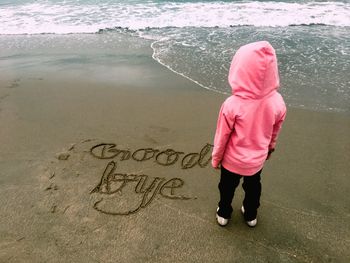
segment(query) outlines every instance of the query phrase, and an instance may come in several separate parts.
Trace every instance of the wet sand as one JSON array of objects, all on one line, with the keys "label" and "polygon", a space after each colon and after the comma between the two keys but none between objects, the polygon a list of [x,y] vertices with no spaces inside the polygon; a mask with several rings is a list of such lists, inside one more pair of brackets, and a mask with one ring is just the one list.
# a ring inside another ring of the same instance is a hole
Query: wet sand
[{"label": "wet sand", "polygon": [[[114,67],[114,82],[74,74],[69,71],[43,73],[37,70],[2,71],[0,89],[0,215],[0,262],[348,262],[350,258],[349,172],[350,168],[350,116],[345,114],[315,112],[290,108],[276,151],[263,170],[263,191],[256,229],[250,229],[245,224],[239,210],[243,198],[242,189],[238,188],[234,201],[234,215],[228,226],[224,228],[218,226],[215,220],[215,212],[218,199],[217,185],[220,174],[206,163],[213,138],[218,110],[225,97],[203,89],[169,71],[151,59],[151,49],[144,49],[143,63],[120,63]],[[83,66],[80,72],[92,72]]]}]

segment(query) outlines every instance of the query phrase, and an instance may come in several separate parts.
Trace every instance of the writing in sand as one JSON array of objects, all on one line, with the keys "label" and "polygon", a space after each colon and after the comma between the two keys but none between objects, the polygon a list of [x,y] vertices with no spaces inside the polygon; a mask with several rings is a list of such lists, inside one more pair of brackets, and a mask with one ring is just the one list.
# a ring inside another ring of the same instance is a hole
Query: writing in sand
[{"label": "writing in sand", "polygon": [[176,164],[181,158],[181,162],[180,164],[182,169],[187,169],[195,167],[197,165],[202,168],[206,167],[211,160],[211,151],[214,145],[207,144],[197,153],[186,153],[172,149],[161,150],[152,148],[140,148],[134,151],[127,149],[118,149],[116,144],[108,143],[102,143],[91,147],[90,152],[95,158],[102,159],[117,159],[120,161],[132,160],[141,162],[153,160],[156,164],[164,166],[170,166]]},{"label": "writing in sand", "polygon": [[[116,171],[117,165],[117,161],[110,161],[107,165],[98,184],[94,188],[90,194],[96,193],[105,196],[110,196],[118,193],[121,194],[123,189],[132,189],[132,193],[138,196],[140,201],[135,205],[122,211],[115,211],[115,209],[107,208],[100,204],[105,200],[102,198],[93,205],[94,209],[102,213],[112,215],[128,215],[136,213],[150,205],[157,195],[166,198],[176,200],[188,200],[193,198],[178,194],[178,192],[185,184],[184,180],[180,178],[173,178],[169,179],[162,177],[152,177],[142,174],[135,174],[119,173]],[[141,148],[134,151],[122,149],[118,149],[115,144],[108,144],[105,143],[96,145],[91,148],[90,152],[95,158],[102,159],[114,159],[118,158],[119,161],[132,160],[140,162],[152,160],[158,165],[167,166],[174,165],[181,159],[180,165],[182,169],[187,169],[195,167],[197,165],[202,168],[207,166],[211,159],[211,155],[212,145],[207,144],[197,153],[190,153],[186,154],[180,151],[176,151],[172,149],[161,150],[150,148]]]}]

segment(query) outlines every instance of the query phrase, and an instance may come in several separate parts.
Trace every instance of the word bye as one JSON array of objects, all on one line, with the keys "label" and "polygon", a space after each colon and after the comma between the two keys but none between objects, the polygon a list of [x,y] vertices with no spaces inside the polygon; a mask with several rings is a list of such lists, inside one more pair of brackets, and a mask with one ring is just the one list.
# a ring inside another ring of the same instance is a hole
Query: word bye
[{"label": "word bye", "polygon": [[94,209],[102,213],[112,215],[127,215],[135,213],[151,204],[157,195],[159,195],[165,198],[183,200],[192,199],[189,197],[175,194],[175,190],[181,189],[184,184],[183,180],[179,178],[174,178],[167,180],[161,177],[155,177],[151,179],[146,175],[140,174],[142,175],[132,174],[116,173],[116,162],[112,161],[107,164],[99,183],[91,192],[91,194],[96,193],[103,195],[112,195],[119,192],[120,193],[125,186],[129,184],[134,184],[134,194],[143,196],[140,202],[136,207],[128,209],[127,211],[108,211],[105,209],[100,207],[100,203],[105,199],[102,198],[93,205]]}]

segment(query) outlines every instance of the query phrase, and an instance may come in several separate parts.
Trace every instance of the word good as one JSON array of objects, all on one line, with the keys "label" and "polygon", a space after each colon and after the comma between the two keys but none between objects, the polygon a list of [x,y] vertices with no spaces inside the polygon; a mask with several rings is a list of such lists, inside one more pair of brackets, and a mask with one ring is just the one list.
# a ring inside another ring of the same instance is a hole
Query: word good
[{"label": "word good", "polygon": [[204,145],[199,153],[190,153],[186,154],[180,151],[176,151],[173,149],[167,149],[162,151],[158,149],[150,148],[141,148],[134,151],[123,149],[118,149],[116,144],[102,143],[91,147],[90,152],[95,158],[102,159],[112,159],[117,158],[121,161],[132,159],[139,162],[147,161],[152,160],[159,165],[166,166],[170,166],[176,164],[182,155],[181,162],[181,169],[187,169],[192,168],[197,165],[202,168],[206,167],[211,160],[211,152],[214,145],[208,144]]},{"label": "word good", "polygon": [[166,178],[156,177],[151,179],[146,175],[116,173],[116,162],[112,161],[107,164],[99,183],[90,193],[98,193],[102,195],[112,195],[116,193],[122,193],[122,189],[129,184],[134,184],[134,194],[141,195],[142,197],[141,202],[136,207],[123,212],[119,211],[107,211],[98,205],[103,201],[103,198],[95,203],[93,206],[96,210],[102,213],[112,215],[127,215],[135,213],[151,204],[151,203],[158,194],[165,198],[183,200],[187,200],[192,198],[174,194],[175,190],[183,187],[184,181],[179,178],[174,178],[167,180]]}]

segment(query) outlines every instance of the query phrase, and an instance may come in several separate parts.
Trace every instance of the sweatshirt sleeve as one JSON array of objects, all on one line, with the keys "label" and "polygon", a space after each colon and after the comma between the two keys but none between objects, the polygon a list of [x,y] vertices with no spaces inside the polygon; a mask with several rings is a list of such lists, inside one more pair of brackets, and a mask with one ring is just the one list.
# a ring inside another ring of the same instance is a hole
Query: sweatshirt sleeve
[{"label": "sweatshirt sleeve", "polygon": [[275,148],[278,136],[279,133],[282,127],[282,125],[285,119],[286,115],[286,108],[284,108],[284,109],[280,115],[279,119],[276,122],[273,127],[272,137],[269,146],[269,150],[273,149]]},{"label": "sweatshirt sleeve", "polygon": [[234,122],[235,118],[234,114],[228,112],[226,108],[225,103],[223,103],[219,113],[216,130],[214,141],[214,146],[212,154],[212,166],[216,169],[221,162],[225,151],[226,145],[229,139],[234,127]]}]

